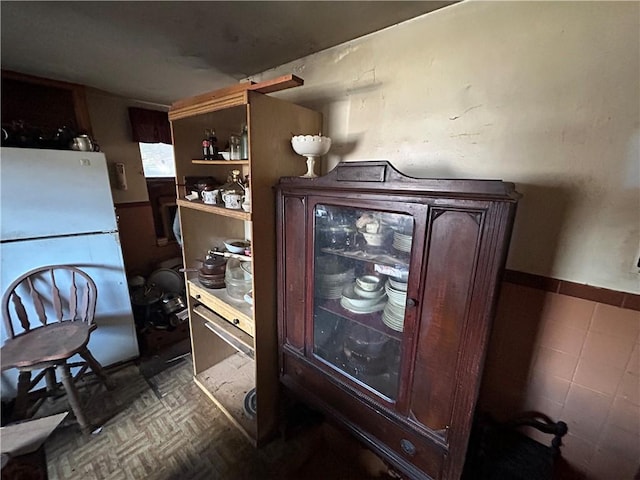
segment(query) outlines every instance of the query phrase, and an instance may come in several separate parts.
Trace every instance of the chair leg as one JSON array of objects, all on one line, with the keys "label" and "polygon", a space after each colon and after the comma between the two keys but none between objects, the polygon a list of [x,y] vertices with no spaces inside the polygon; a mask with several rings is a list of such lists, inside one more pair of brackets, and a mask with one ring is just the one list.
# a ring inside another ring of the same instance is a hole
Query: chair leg
[{"label": "chair leg", "polygon": [[64,362],[56,367],[67,394],[68,402],[84,434],[90,434],[92,429],[90,424],[86,420],[80,401],[79,395],[73,379],[71,375],[69,366]]},{"label": "chair leg", "polygon": [[60,388],[55,375],[55,367],[50,367],[45,370],[45,377],[47,388],[47,392],[48,396],[56,397],[62,395],[63,393]]},{"label": "chair leg", "polygon": [[14,405],[14,409],[12,413],[12,421],[24,420],[26,418],[28,407],[28,394],[31,381],[31,371],[20,371],[19,374],[16,400]]},{"label": "chair leg", "polygon": [[79,353],[83,359],[87,362],[92,370],[99,378],[108,390],[113,390],[115,387],[115,383],[107,375],[101,365],[90,352],[86,347]]}]

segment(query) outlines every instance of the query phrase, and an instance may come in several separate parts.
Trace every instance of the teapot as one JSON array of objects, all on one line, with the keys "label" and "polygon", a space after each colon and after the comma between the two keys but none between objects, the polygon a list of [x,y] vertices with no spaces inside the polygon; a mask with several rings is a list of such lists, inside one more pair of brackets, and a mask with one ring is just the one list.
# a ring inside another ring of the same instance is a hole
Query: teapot
[{"label": "teapot", "polygon": [[87,152],[96,151],[96,152],[100,151],[98,143],[93,142],[89,136],[82,134],[84,135],[79,135],[74,138],[71,142],[70,146],[72,150],[79,151],[83,151]]}]

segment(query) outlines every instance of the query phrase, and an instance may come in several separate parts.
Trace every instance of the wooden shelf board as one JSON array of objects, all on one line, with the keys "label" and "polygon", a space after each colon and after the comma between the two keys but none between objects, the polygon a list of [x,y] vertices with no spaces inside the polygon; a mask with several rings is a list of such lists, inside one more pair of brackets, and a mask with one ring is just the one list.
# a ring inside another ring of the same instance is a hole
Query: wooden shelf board
[{"label": "wooden shelf board", "polygon": [[382,311],[364,314],[358,314],[350,312],[341,306],[339,300],[325,300],[315,299],[319,308],[333,314],[365,326],[400,341],[402,340],[403,333],[394,330],[386,326],[382,321]]},{"label": "wooden shelf board", "polygon": [[290,74],[253,84],[248,87],[249,90],[253,90],[265,94],[274,92],[303,85],[304,83],[303,79],[294,75]]},{"label": "wooden shelf board", "polygon": [[211,160],[195,159],[191,159],[191,163],[195,164],[212,165],[249,165],[249,159],[239,160]]},{"label": "wooden shelf board", "polygon": [[177,199],[177,205],[182,207],[189,208],[201,211],[246,221],[251,221],[251,213],[240,210],[229,209],[213,205],[206,204],[199,200],[190,201],[185,199]]},{"label": "wooden shelf board", "polygon": [[194,381],[203,391],[223,412],[252,442],[256,442],[257,432],[257,425],[256,418],[249,417],[244,410],[244,402],[245,396],[251,389],[255,388],[255,362],[247,356],[240,353],[236,353],[195,376]]},{"label": "wooden shelf board", "polygon": [[266,94],[303,85],[304,83],[303,79],[292,74],[282,76],[256,83],[252,81],[248,82],[244,82],[199,95],[176,101],[171,105],[170,114],[196,105],[209,102],[246,91],[251,90]]},{"label": "wooden shelf board", "polygon": [[321,248],[322,252],[350,259],[394,267],[395,266],[408,267],[409,265],[408,254],[403,256],[387,252],[373,253],[368,252],[362,249],[352,250],[329,248]]}]

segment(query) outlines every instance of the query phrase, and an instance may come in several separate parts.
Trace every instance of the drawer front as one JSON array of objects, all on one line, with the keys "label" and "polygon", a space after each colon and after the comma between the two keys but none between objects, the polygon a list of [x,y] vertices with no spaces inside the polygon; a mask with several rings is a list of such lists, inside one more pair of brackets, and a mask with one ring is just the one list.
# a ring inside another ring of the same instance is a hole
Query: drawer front
[{"label": "drawer front", "polygon": [[329,380],[324,374],[305,361],[293,355],[285,354],[282,382],[291,389],[347,426],[359,438],[397,467],[412,478],[440,478],[444,459],[448,449],[435,443],[408,427],[379,413],[375,408],[364,403],[355,396]]},{"label": "drawer front", "polygon": [[252,319],[242,312],[230,306],[219,298],[205,289],[191,282],[187,282],[188,290],[189,295],[212,310],[217,314],[234,325],[250,335],[254,337],[254,324]]}]

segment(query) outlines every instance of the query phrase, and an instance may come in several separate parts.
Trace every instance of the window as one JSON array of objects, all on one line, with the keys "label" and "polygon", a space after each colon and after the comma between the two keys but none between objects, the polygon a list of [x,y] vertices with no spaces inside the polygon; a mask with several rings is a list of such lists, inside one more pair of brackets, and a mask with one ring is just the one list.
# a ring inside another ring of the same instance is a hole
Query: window
[{"label": "window", "polygon": [[139,145],[145,178],[150,178],[175,177],[175,169],[173,149],[172,145],[161,143],[144,143],[140,142]]}]

